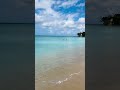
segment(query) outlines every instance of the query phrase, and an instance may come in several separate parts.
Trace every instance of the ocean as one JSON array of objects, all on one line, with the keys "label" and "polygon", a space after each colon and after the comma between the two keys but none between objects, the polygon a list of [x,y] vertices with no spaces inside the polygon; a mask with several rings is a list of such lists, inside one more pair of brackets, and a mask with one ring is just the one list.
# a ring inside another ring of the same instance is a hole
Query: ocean
[{"label": "ocean", "polygon": [[[0,61],[1,81],[3,84],[1,85],[0,89],[10,89],[15,90],[13,89],[19,90],[21,88],[25,88],[26,90],[30,90],[34,89],[34,74],[33,74],[35,70],[35,52],[35,45],[34,40],[35,42],[34,28],[34,24],[14,24],[10,23],[12,24],[0,24]],[[7,83],[4,84],[4,82],[5,82]],[[10,82],[13,81],[15,82]]]},{"label": "ocean", "polygon": [[84,83],[85,63],[85,38],[83,37],[51,37],[35,36],[35,86],[36,90],[71,90],[75,89],[76,90],[80,90],[78,89],[84,90]]},{"label": "ocean", "polygon": [[120,75],[120,69],[119,71],[120,65],[120,31],[120,26],[113,26],[95,25],[86,25],[85,27],[86,32],[85,47],[85,75],[86,79],[85,82],[86,89],[91,90],[115,90],[120,89],[119,86],[119,84],[120,78],[118,78]]},{"label": "ocean", "polygon": [[[2,82],[6,82],[9,86],[1,86],[7,88],[11,87],[20,86],[27,87],[28,90],[29,90],[30,86],[26,84],[30,81],[34,80],[34,66],[35,68],[35,86],[36,90],[85,90],[85,74],[87,78],[86,81],[86,88],[88,84],[89,85],[91,90],[97,88],[97,90],[102,90],[103,86],[106,90],[117,89],[118,89],[120,78],[116,78],[120,76],[119,68],[120,68],[119,62],[120,60],[120,43],[119,41],[120,37],[119,32],[120,34],[120,27],[118,26],[114,26],[92,25],[86,25],[86,36],[85,38],[79,37],[48,37],[34,36],[34,25],[30,24],[0,24],[0,46],[1,44],[0,50],[1,56],[0,58],[1,62],[0,64],[2,73],[1,74],[2,78],[5,73],[5,77],[12,77],[10,78],[3,78],[1,80]],[[19,80],[15,84],[11,83],[11,81],[16,76],[15,80]],[[31,85],[31,86],[34,85],[34,81]],[[35,49],[35,54],[34,52]],[[35,57],[35,62],[34,60]]]}]

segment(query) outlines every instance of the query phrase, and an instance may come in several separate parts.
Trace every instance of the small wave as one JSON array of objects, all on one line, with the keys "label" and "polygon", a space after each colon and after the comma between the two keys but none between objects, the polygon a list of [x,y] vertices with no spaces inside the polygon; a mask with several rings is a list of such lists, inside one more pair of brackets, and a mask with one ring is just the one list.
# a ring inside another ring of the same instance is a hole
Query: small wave
[{"label": "small wave", "polygon": [[67,81],[70,80],[74,75],[78,75],[82,72],[79,72],[71,74],[70,75],[62,80],[59,80],[55,81],[57,80],[47,81],[43,81],[41,82],[45,84],[46,83],[55,84],[53,85],[62,84],[62,83]]},{"label": "small wave", "polygon": [[79,71],[78,73],[74,73],[69,75],[68,77],[63,80],[60,80],[56,82],[56,84],[60,84],[71,79],[74,75],[79,75],[80,73]]}]

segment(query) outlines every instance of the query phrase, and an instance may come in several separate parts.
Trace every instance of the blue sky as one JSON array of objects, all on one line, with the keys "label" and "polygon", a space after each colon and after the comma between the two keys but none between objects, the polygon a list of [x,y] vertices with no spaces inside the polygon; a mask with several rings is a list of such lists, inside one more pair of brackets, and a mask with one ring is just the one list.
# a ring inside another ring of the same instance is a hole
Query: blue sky
[{"label": "blue sky", "polygon": [[84,0],[35,0],[35,34],[38,35],[45,35],[62,36],[76,36],[77,33],[85,30],[85,4]]}]

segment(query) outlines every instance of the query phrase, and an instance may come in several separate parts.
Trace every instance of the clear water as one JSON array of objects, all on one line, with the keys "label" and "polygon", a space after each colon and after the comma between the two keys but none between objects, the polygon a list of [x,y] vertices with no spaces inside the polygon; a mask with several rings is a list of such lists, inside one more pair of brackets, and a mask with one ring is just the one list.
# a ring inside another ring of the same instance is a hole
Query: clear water
[{"label": "clear water", "polygon": [[[37,67],[40,72],[45,71],[51,68],[56,66],[56,64],[60,65],[65,63],[69,63],[72,62],[73,59],[66,60],[64,63],[64,58],[65,60],[64,56],[59,56],[63,54],[63,55],[67,54],[65,55],[69,55],[68,58],[74,58],[72,54],[74,54],[72,53],[76,54],[75,56],[79,54],[79,55],[83,55],[83,51],[85,46],[84,43],[85,45],[85,38],[71,37],[46,37],[36,36],[35,39],[35,55],[36,65],[40,67],[39,68]],[[77,53],[78,51],[79,49],[79,53]],[[51,59],[53,60],[50,60]],[[47,65],[49,66],[46,66]]]},{"label": "clear water", "polygon": [[72,37],[46,37],[36,36],[35,39],[35,44],[36,48],[35,46],[36,56],[38,55],[42,56],[46,54],[48,55],[48,53],[55,53],[62,49],[62,50],[65,49],[72,49],[76,47],[83,47],[84,45],[83,46],[84,42],[84,38]]},{"label": "clear water", "polygon": [[[86,46],[85,50],[86,50],[85,56],[86,55],[85,61],[86,71],[87,78],[86,81],[86,85],[91,86],[87,88],[89,89],[92,90],[103,90],[103,87],[106,90],[117,90],[119,86],[119,83],[120,79],[117,78],[120,76],[120,57],[120,26],[113,26],[95,25],[86,25],[86,37],[85,42]],[[117,83],[114,83],[115,82]]]},{"label": "clear water", "polygon": [[[36,36],[35,39],[35,74],[36,82],[37,86],[35,86],[40,88],[35,90],[43,89],[41,90],[47,90],[49,89],[44,89],[50,85],[47,83],[51,82],[56,81],[55,83],[60,84],[69,79],[72,79],[70,78],[80,74],[81,71],[85,71],[83,69],[84,66],[83,65],[81,69],[81,65],[84,61],[85,57],[85,38],[79,37],[48,37]],[[44,85],[43,86],[43,82],[48,82]],[[58,88],[54,88],[51,90],[55,90]],[[64,89],[66,88],[62,87],[63,90],[66,90]],[[74,83],[71,83],[67,85],[70,85]],[[77,79],[74,81],[78,80],[80,79]]]}]

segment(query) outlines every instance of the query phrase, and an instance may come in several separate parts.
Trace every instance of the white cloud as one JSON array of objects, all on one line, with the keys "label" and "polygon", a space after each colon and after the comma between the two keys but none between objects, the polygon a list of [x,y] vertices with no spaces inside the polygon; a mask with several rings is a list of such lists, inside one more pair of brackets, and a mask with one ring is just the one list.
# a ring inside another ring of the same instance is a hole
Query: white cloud
[{"label": "white cloud", "polygon": [[43,8],[47,9],[50,8],[51,4],[52,4],[51,0],[46,0],[48,1],[43,0],[39,1],[40,0],[35,0],[35,9],[39,8]]},{"label": "white cloud", "polygon": [[62,7],[67,8],[75,5],[78,1],[79,0],[69,0],[67,1],[62,3],[59,7]]},{"label": "white cloud", "polygon": [[[76,21],[75,22],[74,17],[78,16],[78,13],[70,14],[63,14],[59,12],[55,11],[51,8],[52,6],[55,2],[56,1],[50,0],[44,0],[38,1],[40,0],[35,0],[35,9],[40,9],[38,8],[45,9],[41,12],[43,13],[35,13],[35,22],[38,23],[39,23],[40,27],[49,29],[49,32],[52,33],[54,32],[52,31],[57,29],[61,30],[61,33],[63,33],[67,30],[72,30],[67,32],[68,34],[74,30],[84,30],[85,26],[84,28],[85,18],[80,18]],[[71,5],[71,6],[75,4],[78,1],[76,0],[71,0],[73,1],[64,2],[60,5],[64,7],[65,5],[65,7],[69,5]],[[58,2],[56,3],[60,3],[62,2]]]},{"label": "white cloud", "polygon": [[71,27],[71,28],[75,26],[75,22],[71,19],[69,19],[64,22],[64,27]]},{"label": "white cloud", "polygon": [[79,18],[78,22],[83,23],[85,23],[85,18]]},{"label": "white cloud", "polygon": [[76,6],[78,7],[84,7],[85,5],[85,3],[81,3]]}]

